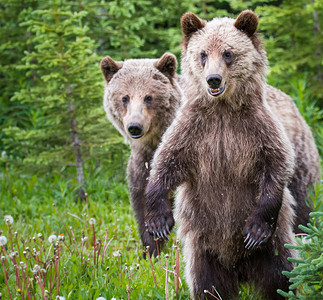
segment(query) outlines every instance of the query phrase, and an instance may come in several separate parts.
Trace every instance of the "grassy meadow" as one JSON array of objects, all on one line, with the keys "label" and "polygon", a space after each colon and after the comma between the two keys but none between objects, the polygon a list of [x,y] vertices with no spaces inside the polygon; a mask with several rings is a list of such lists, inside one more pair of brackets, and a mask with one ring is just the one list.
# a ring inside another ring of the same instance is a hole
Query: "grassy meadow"
[{"label": "grassy meadow", "polygon": [[[58,175],[49,174],[45,176],[25,176],[11,170],[7,173],[2,173],[1,183],[0,228],[2,235],[7,238],[7,243],[1,247],[1,257],[2,268],[0,276],[2,299],[54,299],[58,296],[68,299],[95,299],[101,296],[107,299],[165,299],[166,271],[167,269],[167,299],[176,299],[176,292],[180,300],[188,298],[188,290],[183,280],[183,263],[175,235],[170,240],[167,247],[158,260],[143,259],[143,250],[138,233],[135,220],[129,203],[126,184],[119,180],[103,177],[101,172],[97,172],[87,187],[87,201],[83,202],[75,201],[75,194],[71,188],[71,182],[64,180]],[[174,276],[175,264],[180,268],[180,276]],[[7,215],[12,216],[13,222],[8,225],[5,221]],[[10,296],[7,288],[6,279],[10,288]]]},{"label": "grassy meadow", "polygon": [[[88,169],[92,175],[87,187],[87,200],[83,202],[75,200],[74,182],[58,174],[36,175],[25,175],[7,165],[2,171],[0,186],[0,233],[8,240],[4,246],[0,236],[1,253],[0,292],[3,299],[100,299],[158,299],[189,299],[189,292],[183,276],[184,270],[180,244],[176,239],[176,228],[158,260],[153,258],[142,259],[144,250],[141,244],[132,210],[129,203],[126,183],[121,177],[115,176],[103,169],[92,168]],[[249,286],[241,286],[239,299],[261,299]],[[313,197],[316,211],[322,211],[323,185],[316,188],[316,197]],[[210,291],[210,298],[219,299],[214,291]]]}]

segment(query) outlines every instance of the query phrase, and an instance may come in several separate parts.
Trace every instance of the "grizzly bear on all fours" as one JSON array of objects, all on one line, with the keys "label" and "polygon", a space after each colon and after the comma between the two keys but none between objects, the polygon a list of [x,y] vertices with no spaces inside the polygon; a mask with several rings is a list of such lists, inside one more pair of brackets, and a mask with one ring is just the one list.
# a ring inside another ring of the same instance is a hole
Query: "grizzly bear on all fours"
[{"label": "grizzly bear on all fours", "polygon": [[150,234],[166,236],[175,223],[166,197],[179,186],[175,202],[175,218],[179,226],[179,235],[184,244],[185,274],[193,299],[206,299],[205,289],[224,299],[237,298],[239,282],[249,282],[262,291],[267,299],[280,299],[276,289],[288,290],[288,279],[281,274],[282,270],[291,270],[293,266],[286,258],[295,256],[294,251],[284,247],[285,243],[294,244],[293,226],[295,218],[294,207],[298,213],[296,222],[306,223],[308,212],[305,202],[307,191],[319,177],[319,156],[310,131],[290,98],[283,93],[266,84],[265,78],[267,58],[256,32],[258,18],[252,11],[244,11],[236,19],[216,18],[209,22],[200,19],[192,13],[185,13],[180,21],[184,35],[182,46],[182,73],[185,82],[184,91],[186,98],[176,118],[163,136],[162,141],[154,156],[149,182],[146,189],[147,211],[145,218]]},{"label": "grizzly bear on all fours", "polygon": [[165,53],[160,59],[133,59],[122,62],[117,62],[108,57],[103,58],[101,62],[101,69],[106,80],[104,99],[104,107],[109,119],[124,137],[131,147],[131,155],[128,164],[128,182],[131,200],[139,227],[142,242],[144,246],[150,246],[150,253],[155,254],[157,245],[152,236],[145,230],[144,221],[144,215],[146,202],[144,194],[150,167],[150,162],[164,132],[171,122],[179,105],[182,94],[178,84],[176,75],[177,61],[175,56],[169,53]]}]

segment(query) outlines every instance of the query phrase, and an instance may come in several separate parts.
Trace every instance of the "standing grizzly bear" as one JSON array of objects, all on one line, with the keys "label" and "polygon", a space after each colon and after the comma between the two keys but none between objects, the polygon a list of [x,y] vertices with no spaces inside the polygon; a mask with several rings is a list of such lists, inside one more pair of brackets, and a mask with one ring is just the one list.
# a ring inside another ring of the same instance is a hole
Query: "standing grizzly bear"
[{"label": "standing grizzly bear", "polygon": [[269,299],[281,299],[276,289],[288,290],[288,279],[281,274],[282,270],[291,270],[293,266],[286,257],[295,257],[294,251],[284,247],[285,243],[293,244],[294,207],[298,211],[297,222],[306,223],[308,212],[305,202],[308,188],[319,179],[319,156],[310,131],[290,98],[285,94],[266,84],[265,77],[267,58],[256,32],[259,17],[249,10],[242,12],[236,20],[228,18],[216,18],[209,22],[200,19],[192,13],[185,13],[180,21],[184,35],[182,46],[182,73],[185,80],[184,91],[187,98],[175,119],[164,135],[161,143],[154,156],[152,169],[146,191],[147,202],[146,223],[148,231],[153,235],[167,237],[174,224],[174,220],[168,198],[169,193],[179,187],[175,202],[175,217],[179,227],[179,235],[184,245],[185,273],[192,297],[196,299],[207,299],[207,290],[223,299],[237,298],[239,282],[248,282],[254,285]]},{"label": "standing grizzly bear", "polygon": [[150,169],[150,162],[164,132],[174,118],[176,109],[179,105],[181,97],[181,91],[179,88],[176,77],[177,60],[175,56],[166,52],[160,59],[138,59],[128,60],[124,62],[117,62],[108,57],[103,58],[101,62],[101,69],[106,81],[104,100],[104,107],[109,119],[130,144],[131,148],[131,155],[128,164],[128,181],[130,192],[130,196],[139,227],[142,242],[144,246],[150,246],[150,253],[154,255],[157,246],[152,236],[145,230],[144,221],[144,215],[146,202],[144,194]]}]

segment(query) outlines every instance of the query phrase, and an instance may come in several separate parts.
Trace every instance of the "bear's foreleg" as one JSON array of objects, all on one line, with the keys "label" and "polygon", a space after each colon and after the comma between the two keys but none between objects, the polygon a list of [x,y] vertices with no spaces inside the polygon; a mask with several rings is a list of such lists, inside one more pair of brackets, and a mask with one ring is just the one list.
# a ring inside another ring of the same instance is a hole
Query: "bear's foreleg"
[{"label": "bear's foreleg", "polygon": [[258,205],[255,211],[252,215],[248,217],[244,230],[245,237],[245,247],[249,249],[259,246],[266,243],[270,238],[274,232],[276,228],[276,224],[280,210],[282,205],[283,189],[284,187],[274,183],[270,179],[266,180],[265,178],[265,183],[262,189],[261,195],[259,199]]},{"label": "bear's foreleg", "polygon": [[[175,148],[171,143],[167,144],[165,143],[159,151],[158,155],[154,158],[151,174],[146,190],[147,209],[145,218],[147,230],[153,235],[161,239],[167,239],[174,225],[174,220],[169,198],[171,194],[187,177],[190,169],[188,165],[188,161],[194,162],[192,155],[188,155],[184,149],[179,149],[171,151],[172,147]],[[178,145],[182,145],[179,141]]]},{"label": "bear's foreleg", "polygon": [[[264,147],[268,149],[264,152],[263,163],[263,169],[261,178],[259,180],[259,196],[256,208],[252,215],[248,217],[244,228],[245,240],[245,246],[248,250],[267,243],[275,231],[278,217],[282,205],[283,197],[283,193],[284,189],[287,184],[293,168],[293,155],[288,156],[288,149],[285,149],[281,143],[280,146],[272,150],[270,146]],[[272,141],[272,144],[279,144],[279,141]]]},{"label": "bear's foreleg", "polygon": [[138,225],[140,235],[142,243],[145,248],[149,245],[149,252],[152,257],[152,255],[156,256],[158,255],[158,251],[160,251],[163,246],[163,241],[159,239],[155,240],[153,236],[146,230],[144,219],[146,207],[145,191],[144,188],[138,189],[131,188],[130,191],[132,205]]}]

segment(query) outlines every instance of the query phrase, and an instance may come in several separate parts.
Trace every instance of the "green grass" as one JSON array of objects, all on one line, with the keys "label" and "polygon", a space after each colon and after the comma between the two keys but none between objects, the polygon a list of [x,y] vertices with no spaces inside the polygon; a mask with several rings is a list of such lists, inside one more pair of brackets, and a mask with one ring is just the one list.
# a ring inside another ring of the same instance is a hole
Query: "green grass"
[{"label": "green grass", "polygon": [[[3,299],[10,299],[5,281],[4,267],[12,299],[55,299],[59,296],[69,299],[94,299],[101,297],[108,299],[166,299],[166,268],[167,264],[167,299],[176,299],[176,289],[179,299],[189,299],[189,291],[184,278],[184,265],[182,261],[181,245],[176,242],[176,229],[158,260],[143,260],[143,250],[138,233],[135,219],[129,202],[126,184],[121,177],[114,176],[109,170],[97,168],[88,169],[87,178],[91,178],[87,184],[88,201],[82,203],[75,200],[76,183],[61,174],[33,175],[22,174],[15,168],[0,169],[0,230],[7,239],[7,244],[1,248],[2,264],[0,268],[0,291]],[[240,290],[239,299],[260,299],[249,286],[243,285]],[[52,244],[48,241],[50,235],[62,236],[64,240]],[[177,288],[175,283],[174,266],[178,264],[180,283]],[[4,220],[6,215],[11,215],[15,221],[9,225]],[[10,259],[9,254],[16,250],[18,254]],[[95,219],[95,225],[89,225],[90,217]],[[35,270],[35,265],[40,265],[40,271]],[[180,257],[176,263],[176,252]],[[27,285],[29,290],[29,297],[26,289]]]},{"label": "green grass", "polygon": [[[165,250],[158,261],[152,260],[156,282],[155,286],[149,259],[145,260],[133,213],[129,204],[126,184],[115,178],[107,176],[103,177],[100,171],[87,184],[88,204],[75,201],[73,189],[74,182],[65,179],[57,173],[46,176],[26,176],[12,169],[7,175],[3,168],[1,180],[0,229],[8,241],[6,245],[7,250],[2,249],[3,262],[7,275],[12,298],[25,299],[29,298],[25,287],[22,293],[23,278],[28,271],[30,292],[32,299],[40,299],[44,296],[54,300],[57,295],[70,299],[95,299],[100,296],[110,299],[114,297],[118,299],[156,299],[165,299],[166,263],[165,253],[169,254],[168,265],[168,299],[176,298],[173,269],[176,250],[172,245],[176,243],[174,233]],[[180,285],[178,293],[180,300],[189,298],[188,287]],[[62,235],[65,240],[52,245],[48,240],[49,235]],[[4,215],[11,215],[15,221],[10,225],[13,247],[11,245],[9,227],[4,220]],[[6,284],[0,284],[3,299],[10,299]],[[40,274],[33,274],[32,270],[36,264],[43,269]],[[20,253],[10,261],[8,254],[15,251]],[[81,254],[82,236],[88,237]],[[5,283],[4,273],[1,266],[0,282]],[[95,218],[94,231],[89,222],[90,218]],[[183,266],[180,260],[180,278],[182,283]],[[17,264],[19,276],[16,276],[15,264]],[[95,232],[96,247],[94,248],[94,233]],[[71,239],[73,231],[75,242]],[[103,257],[103,248],[107,248]],[[20,260],[24,267],[20,269]],[[37,237],[40,232],[43,238]],[[25,258],[22,251],[26,251]]]}]

